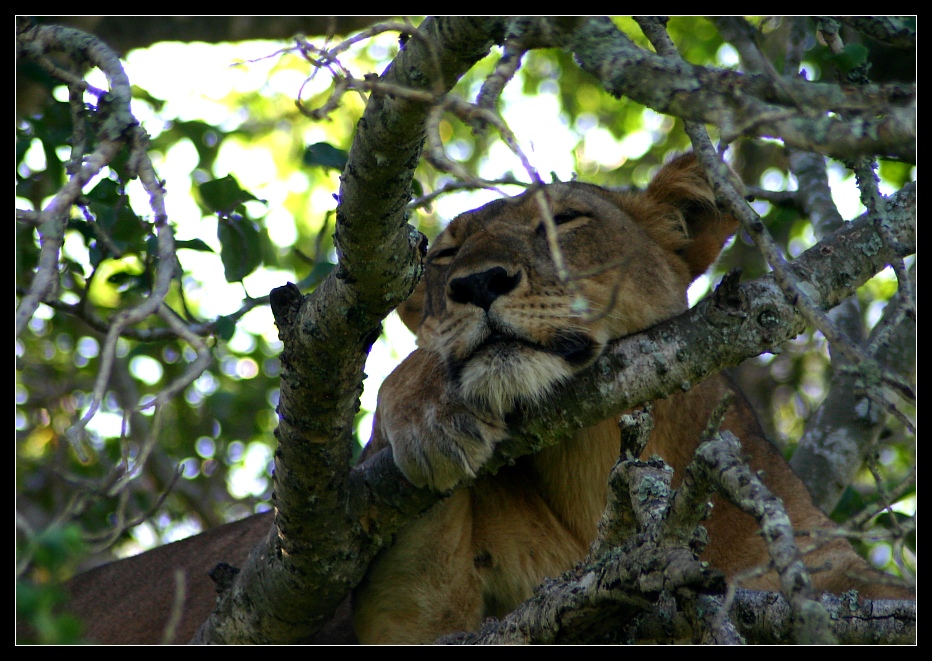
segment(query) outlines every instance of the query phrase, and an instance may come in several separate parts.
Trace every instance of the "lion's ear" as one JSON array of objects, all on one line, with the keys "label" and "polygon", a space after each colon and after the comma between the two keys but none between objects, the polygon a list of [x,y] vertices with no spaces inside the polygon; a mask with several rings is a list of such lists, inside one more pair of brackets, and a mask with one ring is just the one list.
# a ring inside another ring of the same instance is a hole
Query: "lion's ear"
[{"label": "lion's ear", "polygon": [[676,158],[664,166],[651,181],[646,192],[647,197],[660,206],[675,209],[682,219],[681,231],[685,230],[688,241],[675,252],[687,263],[692,280],[705,272],[718,257],[724,244],[737,230],[739,223],[732,215],[722,213],[716,204],[715,195],[704,172],[694,154],[688,153]]},{"label": "lion's ear", "polygon": [[426,291],[425,279],[423,276],[408,299],[398,306],[396,310],[405,325],[413,334],[417,335],[424,315],[424,310]]}]

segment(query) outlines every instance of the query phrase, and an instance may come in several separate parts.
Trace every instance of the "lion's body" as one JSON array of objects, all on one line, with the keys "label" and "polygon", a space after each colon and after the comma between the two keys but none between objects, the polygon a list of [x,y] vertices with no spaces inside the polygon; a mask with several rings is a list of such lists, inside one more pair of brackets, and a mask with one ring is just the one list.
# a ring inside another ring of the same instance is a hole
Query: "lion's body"
[{"label": "lion's body", "polygon": [[[456,218],[428,251],[425,278],[401,316],[417,331],[420,348],[387,379],[382,389],[369,453],[391,444],[396,462],[411,482],[445,491],[475,473],[507,433],[506,414],[518,407],[531,412],[554,386],[595,361],[608,341],[640,331],[685,310],[687,285],[708,268],[737,224],[717,211],[712,193],[694,158],[687,155],[666,166],[642,196],[617,194],[583,184],[559,184],[546,187],[546,203],[556,224],[547,229],[538,199],[530,193],[508,202],[496,202]],[[587,554],[605,505],[608,474],[620,455],[618,419],[609,419],[458,491],[399,532],[392,546],[378,557],[353,597],[357,632],[362,642],[429,642],[446,633],[477,628],[485,617],[507,615],[545,579],[571,568]],[[654,405],[655,428],[644,455],[661,455],[675,470],[675,487],[700,441],[709,416],[730,386],[721,374]],[[738,396],[723,425],[741,439],[749,463],[784,502],[797,530],[832,527],[778,453],[765,439],[748,404]],[[711,541],[703,557],[730,576],[767,563],[768,556],[753,519],[728,503],[717,503],[707,524]],[[855,587],[871,597],[891,594],[844,573],[869,567],[840,539],[814,555],[814,564],[832,561],[832,569],[814,575],[816,588],[838,592]],[[559,276],[548,235],[557,238],[570,280]],[[772,572],[743,584],[750,588],[779,590]]]}]

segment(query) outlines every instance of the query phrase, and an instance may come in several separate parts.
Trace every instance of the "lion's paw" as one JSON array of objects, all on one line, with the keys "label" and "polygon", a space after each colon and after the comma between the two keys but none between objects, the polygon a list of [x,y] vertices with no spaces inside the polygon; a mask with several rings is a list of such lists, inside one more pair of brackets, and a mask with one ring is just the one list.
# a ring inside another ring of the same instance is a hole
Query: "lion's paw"
[{"label": "lion's paw", "polygon": [[506,437],[505,424],[482,420],[466,410],[453,412],[446,407],[433,404],[423,405],[417,419],[405,421],[413,424],[391,424],[382,430],[392,446],[395,463],[411,483],[420,487],[426,486],[436,491],[447,491],[463,481],[475,477],[476,473],[492,455],[495,444]]}]

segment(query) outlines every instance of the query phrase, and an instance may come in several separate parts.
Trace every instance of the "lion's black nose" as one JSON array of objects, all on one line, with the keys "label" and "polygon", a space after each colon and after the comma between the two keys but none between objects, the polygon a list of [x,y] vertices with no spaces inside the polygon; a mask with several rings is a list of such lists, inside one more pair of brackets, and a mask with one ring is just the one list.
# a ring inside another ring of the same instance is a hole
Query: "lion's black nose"
[{"label": "lion's black nose", "polygon": [[522,276],[520,270],[514,275],[508,275],[507,271],[502,267],[497,266],[484,271],[453,279],[449,284],[448,290],[450,298],[455,302],[474,305],[488,311],[493,302],[500,296],[507,294],[515,289],[519,283]]}]

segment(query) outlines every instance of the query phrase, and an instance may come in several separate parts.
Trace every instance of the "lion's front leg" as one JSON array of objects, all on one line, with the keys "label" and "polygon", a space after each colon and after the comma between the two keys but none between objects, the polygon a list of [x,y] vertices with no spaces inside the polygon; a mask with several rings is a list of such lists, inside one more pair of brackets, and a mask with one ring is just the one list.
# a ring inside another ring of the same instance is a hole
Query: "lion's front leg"
[{"label": "lion's front leg", "polygon": [[414,352],[391,373],[380,388],[373,441],[390,443],[396,464],[410,482],[417,486],[426,486],[439,491],[446,491],[465,479],[474,477],[477,471],[491,456],[495,444],[506,437],[506,425],[489,414],[481,413],[465,405],[459,398],[456,385],[450,381],[440,358],[435,353],[422,349]]}]

